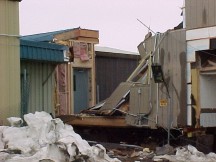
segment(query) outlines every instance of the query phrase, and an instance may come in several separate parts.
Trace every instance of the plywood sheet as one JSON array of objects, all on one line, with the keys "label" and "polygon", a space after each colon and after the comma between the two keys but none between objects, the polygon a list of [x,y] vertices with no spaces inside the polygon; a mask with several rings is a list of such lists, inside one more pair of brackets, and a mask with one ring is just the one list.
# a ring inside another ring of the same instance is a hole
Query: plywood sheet
[{"label": "plywood sheet", "polygon": [[115,90],[111,95],[106,101],[105,103],[100,110],[102,112],[103,112],[107,111],[108,113],[114,111],[113,107],[114,108],[116,108],[116,107],[123,97],[124,96],[126,95],[133,83],[123,82],[115,89]]}]

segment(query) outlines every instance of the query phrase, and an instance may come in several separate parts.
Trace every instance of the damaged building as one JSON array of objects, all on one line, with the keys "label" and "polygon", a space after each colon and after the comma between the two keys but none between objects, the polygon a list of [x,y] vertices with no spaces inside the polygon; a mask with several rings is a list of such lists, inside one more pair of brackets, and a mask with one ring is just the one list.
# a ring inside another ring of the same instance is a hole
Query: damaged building
[{"label": "damaged building", "polygon": [[196,127],[216,127],[215,117],[216,119],[216,114],[214,110],[216,103],[214,97],[214,93],[215,67],[215,40],[216,34],[215,30],[216,28],[215,11],[216,1],[206,0],[199,1],[193,0],[186,0],[185,3],[185,22],[186,32],[187,54],[187,82],[188,113],[188,125],[196,125]]},{"label": "damaged building", "polygon": [[62,116],[61,118],[66,122],[75,126],[83,126],[129,128],[132,126],[149,128],[153,129],[161,127],[166,129],[187,128],[193,128],[184,130],[187,132],[201,130],[206,130],[201,128],[215,127],[215,113],[214,109],[215,102],[214,98],[215,62],[215,25],[216,25],[214,9],[216,2],[211,0],[204,0],[200,1],[192,0],[186,0],[182,9],[183,22],[173,29],[168,30],[164,33],[156,33],[155,35],[147,34],[146,38],[138,45],[138,49],[141,56],[141,59],[137,67],[124,82],[121,83],[106,100],[93,107],[89,108],[82,112],[85,114]]},{"label": "damaged building", "polygon": [[53,114],[58,115],[62,115],[80,112],[83,108],[90,107],[96,104],[96,96],[95,73],[95,58],[94,45],[99,42],[99,32],[95,30],[91,30],[78,28],[63,30],[58,31],[24,36],[21,38],[24,40],[38,42],[43,42],[50,43],[67,47],[67,52],[66,50],[65,55],[68,59],[69,63],[65,64],[59,64],[55,70],[56,90],[57,95],[56,96],[55,105],[54,103],[55,111],[52,111]]},{"label": "damaged building", "polygon": [[[19,115],[40,110],[49,112],[59,117],[66,123],[78,127],[99,127],[103,129],[105,127],[120,128],[140,128],[153,129],[162,128],[165,130],[191,127],[194,130],[202,128],[211,128],[216,126],[216,113],[215,108],[216,102],[214,98],[216,61],[215,55],[216,43],[216,17],[215,12],[216,2],[213,0],[185,0],[182,10],[183,22],[178,26],[163,33],[156,33],[153,35],[149,32],[144,39],[138,46],[139,55],[125,52],[126,51],[105,51],[108,49],[99,49],[95,45],[99,43],[99,32],[95,30],[76,28],[52,32],[23,36],[20,41],[18,38],[18,27],[12,31],[5,27],[1,28],[0,42],[10,42],[10,44],[1,49],[6,55],[1,55],[1,60],[6,59],[7,63],[1,62],[1,69],[10,69],[10,72],[1,80],[0,88],[6,92],[1,99],[0,105],[5,108],[1,115],[1,120],[9,115],[19,116]],[[0,2],[6,8],[16,8],[18,2],[14,1],[6,4],[6,0]],[[5,25],[10,26],[18,22],[18,17],[14,15],[14,20],[8,21]],[[21,57],[21,64],[14,59]],[[13,95],[14,101],[11,102],[9,95]],[[109,70],[117,72],[109,75]],[[9,57],[10,53],[14,53],[14,57]],[[15,84],[11,80],[18,80]],[[21,97],[21,110],[19,106]],[[5,70],[0,72],[5,75]],[[21,94],[19,87],[21,84]],[[10,84],[9,88],[5,85]],[[6,11],[3,8],[1,12]],[[110,83],[109,85],[104,82]]]}]

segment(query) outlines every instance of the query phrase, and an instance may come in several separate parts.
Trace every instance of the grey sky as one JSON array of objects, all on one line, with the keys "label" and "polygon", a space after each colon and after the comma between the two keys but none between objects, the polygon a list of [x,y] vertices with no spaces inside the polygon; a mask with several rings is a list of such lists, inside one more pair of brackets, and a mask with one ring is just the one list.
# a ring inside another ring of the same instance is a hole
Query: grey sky
[{"label": "grey sky", "polygon": [[141,23],[137,21],[137,18],[141,20],[144,24],[151,27],[154,32],[163,32],[176,26],[182,21],[181,8],[183,4],[183,0],[25,0],[20,3],[20,34],[23,35],[33,34],[59,30],[79,27],[94,30],[99,30],[100,38],[99,36],[100,46],[106,46],[120,49],[135,52],[137,52],[137,46],[143,39],[148,30]]}]

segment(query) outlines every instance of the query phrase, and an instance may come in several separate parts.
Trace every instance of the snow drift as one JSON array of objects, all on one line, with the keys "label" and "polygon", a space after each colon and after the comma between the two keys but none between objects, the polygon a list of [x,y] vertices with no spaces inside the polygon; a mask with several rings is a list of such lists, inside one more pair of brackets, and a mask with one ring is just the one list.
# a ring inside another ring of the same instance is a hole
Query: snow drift
[{"label": "snow drift", "polygon": [[0,161],[11,162],[38,162],[40,161],[69,162],[77,160],[91,162],[119,162],[119,160],[115,158],[113,159],[108,156],[105,149],[102,145],[98,144],[94,146],[90,146],[87,141],[83,140],[79,134],[75,133],[72,126],[65,124],[58,118],[54,119],[48,113],[44,112],[35,112],[35,114],[32,113],[24,115],[24,120],[27,126],[21,127],[19,126],[23,122],[21,118],[9,118],[8,120],[12,126],[10,127],[4,126],[0,126]]}]

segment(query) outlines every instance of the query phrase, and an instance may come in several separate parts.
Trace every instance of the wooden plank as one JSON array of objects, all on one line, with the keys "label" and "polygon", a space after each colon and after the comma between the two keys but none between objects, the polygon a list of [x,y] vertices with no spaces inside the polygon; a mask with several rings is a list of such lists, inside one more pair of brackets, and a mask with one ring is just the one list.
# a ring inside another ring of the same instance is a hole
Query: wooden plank
[{"label": "wooden plank", "polygon": [[99,31],[93,30],[82,29],[78,31],[81,33],[79,33],[79,37],[84,37],[93,38],[97,38],[98,40],[99,36]]},{"label": "wooden plank", "polygon": [[101,113],[104,114],[108,114],[116,110],[113,109],[116,108],[116,107],[121,100],[126,94],[130,89],[130,87],[134,84],[132,83],[126,82],[122,82],[115,90],[111,95],[106,101],[105,103],[100,110]]},{"label": "wooden plank", "polygon": [[216,113],[216,108],[201,108],[201,113]]},{"label": "wooden plank", "polygon": [[126,122],[125,117],[121,117],[117,116],[117,117],[112,116],[106,117],[108,116],[93,116],[71,115],[62,115],[64,116],[60,116],[56,117],[59,118],[65,123],[74,126],[82,126],[105,127],[130,127],[130,126],[126,124]]},{"label": "wooden plank", "polygon": [[75,39],[79,37],[93,38],[98,39],[99,37],[99,32],[95,30],[79,29],[72,29],[69,31],[67,31],[63,33],[57,34],[53,37],[56,39],[59,40],[64,40]]},{"label": "wooden plank", "polygon": [[70,64],[72,64],[72,67],[80,68],[78,67],[83,68],[92,68],[93,64],[93,63],[92,59],[87,60],[89,61],[84,61],[84,62],[79,59],[81,58],[74,58],[74,62]]},{"label": "wooden plank", "polygon": [[82,42],[83,40],[85,42],[98,44],[99,43],[99,39],[97,38],[81,37],[79,37],[75,39],[78,40]]},{"label": "wooden plank", "polygon": [[89,104],[91,107],[95,105],[96,103],[96,78],[95,80],[96,76],[96,69],[95,65],[96,66],[94,53],[95,53],[94,49],[94,45],[95,44],[91,43],[89,44],[88,45],[88,52],[90,53],[92,62],[91,77],[91,88],[90,86],[91,90],[91,94],[92,92],[91,96],[92,96],[91,100]]},{"label": "wooden plank", "polygon": [[192,95],[194,100],[194,104],[193,102],[192,105],[195,110],[196,126],[196,128],[200,126],[199,120],[200,118],[200,109],[201,111],[200,104],[200,86],[199,77],[200,73],[199,75],[199,70],[197,69],[193,69],[191,70],[192,80]]},{"label": "wooden plank", "polygon": [[215,71],[216,71],[216,66],[212,66],[214,67],[205,67],[200,69],[200,72]]}]

